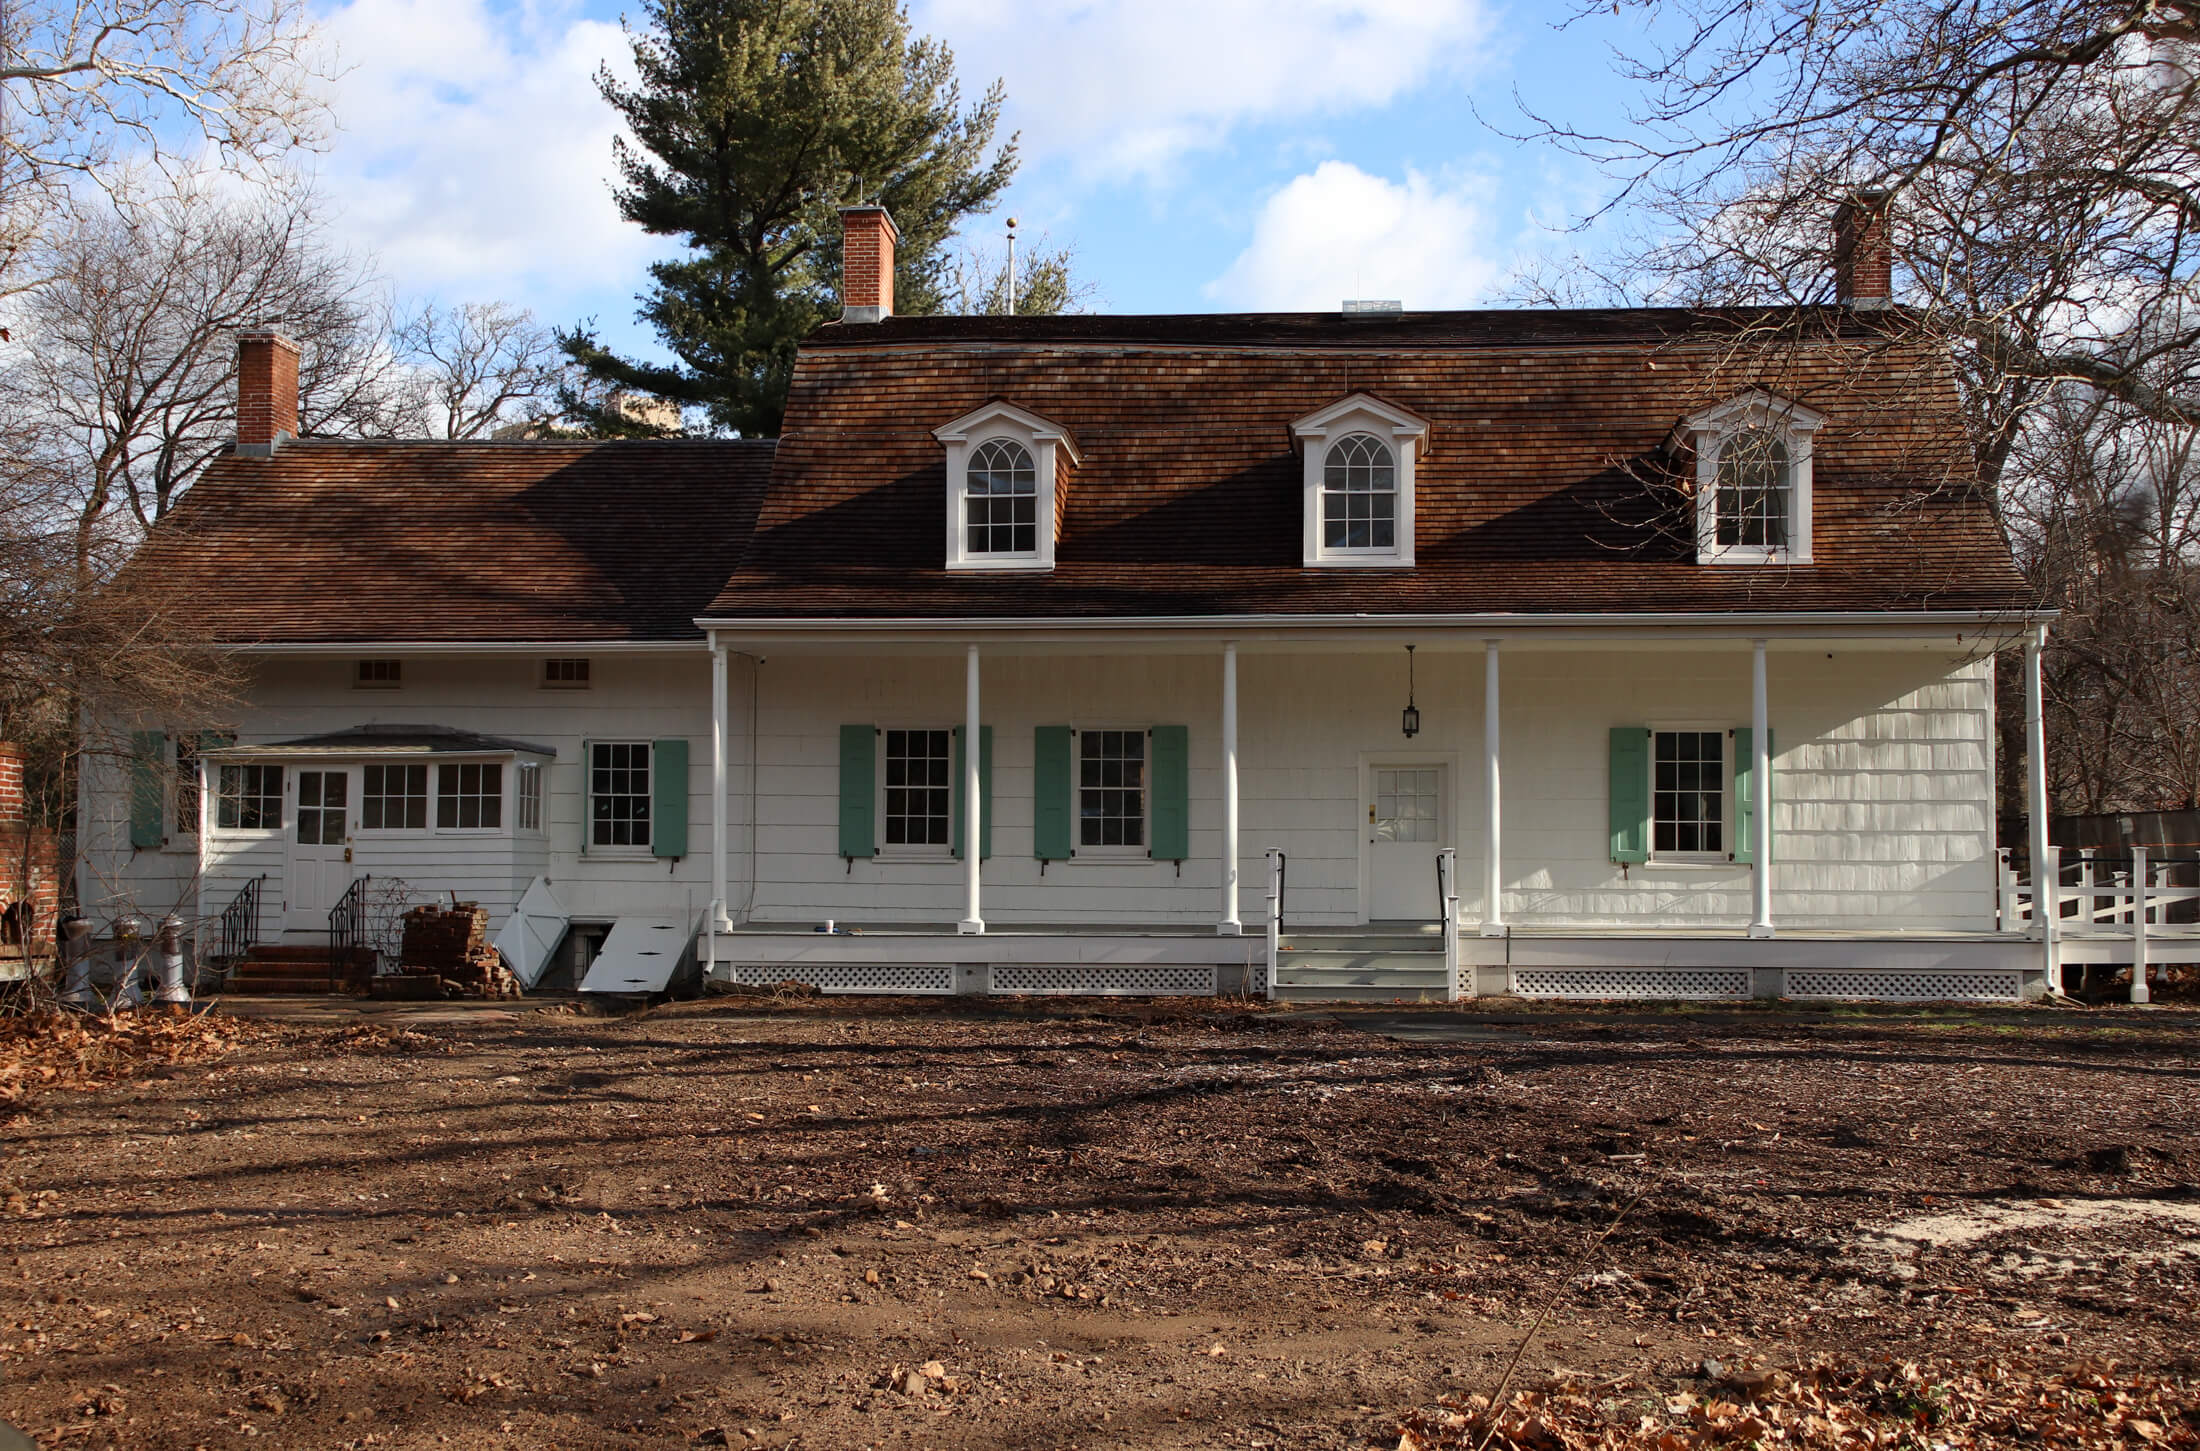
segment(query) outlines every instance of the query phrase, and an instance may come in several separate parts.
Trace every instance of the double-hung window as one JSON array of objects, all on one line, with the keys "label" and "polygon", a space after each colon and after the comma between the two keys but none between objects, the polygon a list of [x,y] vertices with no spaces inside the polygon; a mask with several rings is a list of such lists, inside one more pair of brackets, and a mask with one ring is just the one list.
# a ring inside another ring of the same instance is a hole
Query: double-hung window
[{"label": "double-hung window", "polygon": [[966,554],[971,559],[1029,559],[1037,557],[1038,509],[1037,472],[1031,453],[1014,440],[992,438],[971,451],[964,492],[967,533]]},{"label": "double-hung window", "polygon": [[502,825],[503,783],[502,765],[497,763],[451,763],[438,766],[437,827],[442,830],[499,829]]},{"label": "double-hung window", "polygon": [[1391,447],[1368,434],[1355,432],[1329,445],[1324,463],[1323,512],[1324,552],[1369,551],[1391,554],[1396,550],[1397,502],[1397,472]]},{"label": "double-hung window", "polygon": [[1707,564],[1812,563],[1812,491],[1814,439],[1824,417],[1802,406],[1761,392],[1749,392],[1688,419],[1684,426],[1697,454],[1694,484],[1698,562]]},{"label": "double-hung window", "polygon": [[1079,732],[1078,843],[1080,849],[1143,849],[1147,838],[1146,766],[1148,741],[1144,730],[1089,729]]},{"label": "double-hung window", "polygon": [[424,830],[428,819],[428,767],[424,764],[370,764],[364,767],[360,825],[361,830]]},{"label": "double-hung window", "polygon": [[224,829],[249,830],[280,830],[283,822],[284,769],[281,765],[227,764],[220,767],[215,824]]},{"label": "double-hung window", "polygon": [[1763,428],[1748,428],[1723,441],[1717,467],[1715,540],[1721,548],[1746,547],[1770,551],[1785,550],[1789,542],[1788,517],[1791,494],[1789,449],[1780,435]]},{"label": "double-hung window", "polygon": [[535,762],[520,762],[515,767],[515,804],[516,825],[520,830],[539,832],[542,828],[542,765]]},{"label": "double-hung window", "polygon": [[934,430],[934,437],[943,445],[946,483],[946,567],[951,570],[1042,571],[1052,569],[1070,473],[1081,462],[1074,440],[1060,424],[1004,400],[995,400]]},{"label": "double-hung window", "polygon": [[1652,730],[1651,852],[1655,860],[1725,860],[1728,787],[1725,731],[1689,729]]},{"label": "double-hung window", "polygon": [[651,844],[651,745],[647,742],[596,742],[590,743],[588,770],[588,845],[597,848],[648,848]]},{"label": "double-hung window", "polygon": [[889,728],[881,732],[882,769],[881,773],[883,844],[889,851],[945,853],[952,842],[954,740],[952,730]]},{"label": "double-hung window", "polygon": [[1407,568],[1414,564],[1416,468],[1430,441],[1428,422],[1372,395],[1355,392],[1291,424],[1303,461],[1303,564],[1308,567]]}]

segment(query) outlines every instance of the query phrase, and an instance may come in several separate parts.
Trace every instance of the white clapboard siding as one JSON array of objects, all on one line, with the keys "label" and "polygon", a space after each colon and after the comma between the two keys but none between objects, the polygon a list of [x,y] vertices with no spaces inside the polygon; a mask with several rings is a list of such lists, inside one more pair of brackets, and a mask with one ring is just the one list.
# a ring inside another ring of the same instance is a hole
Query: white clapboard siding
[{"label": "white clapboard siding", "polygon": [[[442,725],[536,742],[558,752],[545,781],[545,838],[500,841],[494,852],[444,841],[387,857],[362,837],[360,868],[489,905],[495,928],[534,877],[547,874],[576,920],[605,920],[627,912],[699,912],[710,893],[709,660],[693,656],[596,656],[589,691],[540,690],[534,657],[408,658],[401,691],[353,691],[349,660],[261,661],[238,739],[275,741],[380,721]],[[1218,653],[1155,656],[988,655],[982,663],[985,718],[995,731],[993,857],[986,863],[984,912],[990,924],[1204,925],[1217,914],[1221,828]],[[1774,914],[1782,926],[1872,929],[1986,929],[1992,925],[1991,676],[1988,664],[1939,652],[1786,650],[1774,647],[1768,675],[1776,747]],[[1446,842],[1457,845],[1465,917],[1482,913],[1481,650],[1423,640],[1415,676],[1422,734],[1403,740],[1404,652],[1240,656],[1241,916],[1262,921],[1265,851],[1289,854],[1288,916],[1294,925],[1350,924],[1361,917],[1367,766],[1387,758],[1448,766]],[[1714,650],[1581,651],[1508,646],[1503,656],[1506,911],[1520,926],[1730,926],[1748,919],[1749,873],[1735,865],[1617,867],[1608,860],[1607,735],[1613,725],[1667,723],[1724,728],[1748,723],[1750,659],[1746,642]],[[826,658],[775,652],[763,667],[737,657],[731,672],[728,891],[733,912],[758,922],[953,923],[962,914],[963,868],[952,859],[844,862],[838,855],[838,734],[841,723],[953,727],[963,710],[963,656],[945,652]],[[1031,855],[1033,726],[1140,727],[1167,723],[1190,727],[1190,858],[1184,864],[1084,857],[1044,868]],[[689,855],[673,864],[639,853],[580,852],[584,739],[690,740]],[[120,897],[141,889],[150,901],[190,883],[189,853],[127,852],[126,797],[113,774],[86,779],[97,875]],[[217,852],[199,898],[212,914],[254,870],[270,869],[269,912],[280,899],[281,845],[252,859]],[[756,857],[748,858],[753,692]]]}]

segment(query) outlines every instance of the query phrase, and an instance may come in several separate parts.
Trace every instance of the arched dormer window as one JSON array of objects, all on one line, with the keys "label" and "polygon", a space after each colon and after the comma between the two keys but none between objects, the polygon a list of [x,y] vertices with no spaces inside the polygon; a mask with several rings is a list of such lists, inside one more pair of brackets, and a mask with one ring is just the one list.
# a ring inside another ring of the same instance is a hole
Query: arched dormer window
[{"label": "arched dormer window", "polygon": [[1051,569],[1071,470],[1082,461],[1068,430],[1042,416],[1004,401],[994,401],[933,431],[945,450],[946,500],[946,567],[950,570],[1042,571]]},{"label": "arched dormer window", "polygon": [[1292,424],[1303,458],[1303,563],[1307,566],[1411,567],[1414,562],[1416,465],[1429,440],[1427,422],[1370,394],[1352,394]]},{"label": "arched dormer window", "polygon": [[964,498],[967,555],[972,558],[1031,558],[1037,554],[1037,511],[1036,468],[1030,451],[1014,440],[998,438],[985,441],[970,452]]},{"label": "arched dormer window", "polygon": [[1323,509],[1324,551],[1373,550],[1396,552],[1397,484],[1394,456],[1389,446],[1367,433],[1352,433],[1327,445],[1324,462]]},{"label": "arched dormer window", "polygon": [[1705,564],[1811,563],[1813,439],[1823,415],[1763,392],[1750,392],[1690,418],[1685,425],[1696,454],[1696,524],[1698,561]]}]

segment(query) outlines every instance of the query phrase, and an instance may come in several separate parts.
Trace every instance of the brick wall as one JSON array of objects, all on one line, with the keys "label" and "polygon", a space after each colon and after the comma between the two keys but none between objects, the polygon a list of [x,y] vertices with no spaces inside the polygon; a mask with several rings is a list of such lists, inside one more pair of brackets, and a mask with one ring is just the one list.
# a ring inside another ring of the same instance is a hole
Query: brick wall
[{"label": "brick wall", "polygon": [[283,439],[297,436],[299,428],[299,352],[296,343],[274,332],[249,332],[238,335],[238,447],[265,452]]},{"label": "brick wall", "polygon": [[892,316],[895,254],[898,231],[889,213],[882,207],[853,207],[841,210],[844,232],[843,263],[843,309],[877,309],[876,316]]}]

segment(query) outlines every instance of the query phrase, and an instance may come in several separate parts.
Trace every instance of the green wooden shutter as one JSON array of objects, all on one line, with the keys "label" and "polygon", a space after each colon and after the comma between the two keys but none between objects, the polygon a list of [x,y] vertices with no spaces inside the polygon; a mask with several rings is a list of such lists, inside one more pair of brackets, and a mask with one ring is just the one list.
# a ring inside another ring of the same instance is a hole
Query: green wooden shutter
[{"label": "green wooden shutter", "polygon": [[130,809],[129,840],[133,848],[157,848],[164,844],[166,737],[165,732],[133,732],[130,768],[129,805]]},{"label": "green wooden shutter", "polygon": [[[1734,747],[1734,821],[1735,839],[1732,859],[1738,863],[1754,863],[1754,829],[1756,792],[1754,778],[1753,729],[1739,728],[1732,732]],[[1776,733],[1768,729],[1768,766],[1776,747]],[[1769,806],[1772,784],[1768,781],[1764,796]]]},{"label": "green wooden shutter", "polygon": [[1034,855],[1042,860],[1067,860],[1073,851],[1072,732],[1069,726],[1038,726],[1034,733]]},{"label": "green wooden shutter", "polygon": [[839,853],[845,858],[870,858],[876,854],[875,806],[877,731],[873,724],[843,724],[840,728],[840,772]]},{"label": "green wooden shutter", "polygon": [[[992,782],[993,726],[981,724],[979,757],[981,836],[981,862],[993,856],[993,822],[994,812]],[[955,727],[954,731],[955,747],[952,789],[951,833],[952,853],[958,859],[962,859],[965,824],[962,802],[965,762],[963,751],[964,727]]]},{"label": "green wooden shutter", "polygon": [[688,853],[689,779],[689,741],[683,737],[652,740],[651,844],[653,856],[660,858],[683,858]]},{"label": "green wooden shutter", "polygon": [[1634,864],[1647,862],[1650,839],[1650,735],[1645,727],[1611,727],[1609,734],[1610,785],[1609,791],[1610,858],[1617,863]]},{"label": "green wooden shutter", "polygon": [[1188,726],[1166,725],[1152,727],[1149,793],[1149,855],[1156,859],[1182,861],[1189,856],[1188,806]]}]

